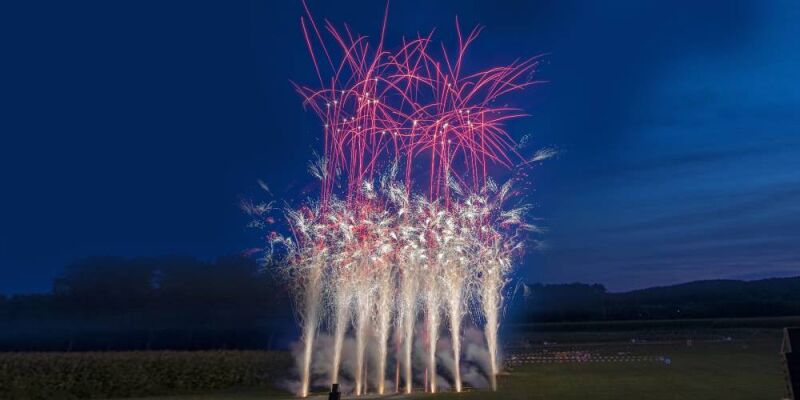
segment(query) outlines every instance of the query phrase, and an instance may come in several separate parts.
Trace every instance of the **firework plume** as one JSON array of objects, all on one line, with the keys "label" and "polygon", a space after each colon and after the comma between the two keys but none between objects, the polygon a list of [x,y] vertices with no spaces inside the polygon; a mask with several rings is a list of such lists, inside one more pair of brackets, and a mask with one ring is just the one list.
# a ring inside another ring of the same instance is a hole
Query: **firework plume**
[{"label": "firework plume", "polygon": [[[456,20],[457,46],[451,50],[435,45],[431,35],[418,35],[390,49],[384,42],[386,15],[378,42],[326,22],[320,26],[309,13],[300,22],[319,81],[317,86],[295,85],[306,106],[320,118],[324,152],[308,169],[320,181],[319,198],[312,204],[285,212],[293,234],[289,237],[270,235],[268,255],[279,254],[287,280],[293,285],[301,330],[300,397],[309,395],[316,331],[326,328],[334,338],[328,377],[331,384],[341,381],[343,359],[352,360],[353,394],[362,395],[369,389],[385,394],[387,371],[393,360],[404,392],[411,393],[415,385],[415,349],[423,348],[424,388],[431,393],[439,390],[438,339],[447,328],[453,360],[449,373],[454,391],[463,390],[461,371],[462,327],[467,317],[483,327],[489,358],[487,375],[494,389],[499,368],[498,336],[504,289],[527,233],[537,229],[525,221],[526,207],[508,208],[513,192],[511,182],[498,186],[490,175],[495,167],[518,168],[553,156],[553,150],[540,150],[526,160],[504,123],[525,114],[520,109],[497,104],[500,97],[536,83],[532,78],[538,63],[536,57],[471,73],[462,67],[467,49],[481,29],[474,29],[464,36]],[[353,354],[343,354],[349,331],[355,342]],[[396,359],[390,360],[389,337],[395,331]],[[270,209],[250,206],[245,209],[260,218]],[[367,365],[368,351],[378,362]]]}]

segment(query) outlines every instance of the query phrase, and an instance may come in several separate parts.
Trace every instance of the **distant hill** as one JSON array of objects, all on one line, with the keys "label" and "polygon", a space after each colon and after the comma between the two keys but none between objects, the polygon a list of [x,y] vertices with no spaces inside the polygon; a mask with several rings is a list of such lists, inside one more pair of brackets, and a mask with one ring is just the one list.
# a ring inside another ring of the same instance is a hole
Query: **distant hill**
[{"label": "distant hill", "polygon": [[713,280],[699,281],[676,285],[650,288],[612,294],[599,284],[590,285],[581,283],[548,285],[544,284],[525,284],[512,301],[512,311],[515,318],[520,321],[552,322],[573,321],[697,318],[726,318],[800,315],[800,276],[789,278],[775,278],[751,281],[729,280]]}]

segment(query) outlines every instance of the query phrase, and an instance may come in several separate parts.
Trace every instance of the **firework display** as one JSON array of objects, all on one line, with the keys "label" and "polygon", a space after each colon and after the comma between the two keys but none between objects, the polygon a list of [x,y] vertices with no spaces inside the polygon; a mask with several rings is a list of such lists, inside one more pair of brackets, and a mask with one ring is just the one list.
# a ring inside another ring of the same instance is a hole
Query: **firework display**
[{"label": "firework display", "polygon": [[[319,81],[319,87],[296,86],[306,105],[321,118],[324,152],[308,169],[320,180],[319,199],[286,212],[292,236],[270,235],[270,255],[278,248],[285,262],[285,272],[297,296],[296,309],[302,327],[299,396],[309,395],[316,336],[323,329],[333,337],[327,384],[341,381],[346,338],[353,338],[352,365],[346,372],[354,394],[385,393],[389,365],[396,365],[395,388],[410,393],[417,384],[429,392],[439,391],[437,377],[438,344],[442,329],[448,329],[452,366],[450,376],[453,390],[461,392],[461,329],[467,317],[483,328],[489,360],[486,374],[495,390],[498,370],[498,333],[505,286],[515,258],[524,243],[525,234],[538,228],[524,220],[526,206],[507,207],[513,193],[511,181],[498,186],[490,175],[494,166],[513,168],[549,157],[553,153],[542,150],[526,161],[511,135],[504,130],[505,121],[524,115],[519,109],[496,104],[499,97],[537,82],[532,79],[538,60],[530,59],[469,74],[461,69],[466,51],[478,34],[478,28],[463,36],[457,22],[458,44],[453,53],[434,44],[430,34],[403,41],[391,52],[384,44],[385,16],[380,39],[375,43],[345,28],[343,33],[327,22],[319,27],[309,13],[300,21]],[[424,380],[414,379],[414,355],[423,348]],[[270,207],[249,207],[251,213],[262,216]],[[394,335],[395,351],[390,353],[390,336]]]}]

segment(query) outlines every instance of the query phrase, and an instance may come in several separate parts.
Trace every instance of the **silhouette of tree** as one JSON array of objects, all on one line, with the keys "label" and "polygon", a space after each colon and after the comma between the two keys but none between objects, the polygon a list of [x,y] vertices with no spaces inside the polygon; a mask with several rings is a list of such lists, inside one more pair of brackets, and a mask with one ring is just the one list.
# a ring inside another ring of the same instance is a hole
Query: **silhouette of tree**
[{"label": "silhouette of tree", "polygon": [[108,312],[129,311],[133,309],[142,309],[148,302],[153,292],[152,279],[156,262],[152,259],[143,258],[129,259],[117,257],[95,257],[81,260],[67,266],[62,275],[54,280],[53,293],[79,310],[87,312]]}]

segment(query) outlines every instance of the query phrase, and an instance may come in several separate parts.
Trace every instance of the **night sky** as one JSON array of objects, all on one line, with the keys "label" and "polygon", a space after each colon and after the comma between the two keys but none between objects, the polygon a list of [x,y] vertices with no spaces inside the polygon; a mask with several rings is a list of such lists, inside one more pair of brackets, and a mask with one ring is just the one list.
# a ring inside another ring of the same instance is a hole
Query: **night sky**
[{"label": "night sky", "polygon": [[[453,44],[455,15],[465,27],[480,23],[486,27],[465,66],[475,69],[547,53],[537,78],[549,81],[509,100],[533,115],[509,125],[515,136],[531,135],[534,146],[559,148],[560,155],[538,167],[532,175],[534,214],[546,228],[547,250],[528,253],[517,276],[535,282],[601,282],[613,291],[713,278],[751,279],[800,274],[800,40],[800,4],[796,1],[701,1],[625,2],[416,0],[392,2],[387,33],[390,47],[402,37],[437,28],[438,39]],[[39,2],[31,1],[0,5],[0,100],[0,294],[50,290],[52,278],[70,261],[94,255],[147,256],[182,254],[208,259],[259,246],[258,232],[248,230],[238,203],[243,198],[264,198],[256,180],[267,182],[277,200],[298,204],[314,185],[305,165],[319,145],[320,123],[303,108],[289,81],[314,84],[315,76],[298,26],[303,7],[295,1],[119,1]],[[384,4],[380,1],[308,1],[315,15],[350,24],[356,32],[378,35]]]}]

